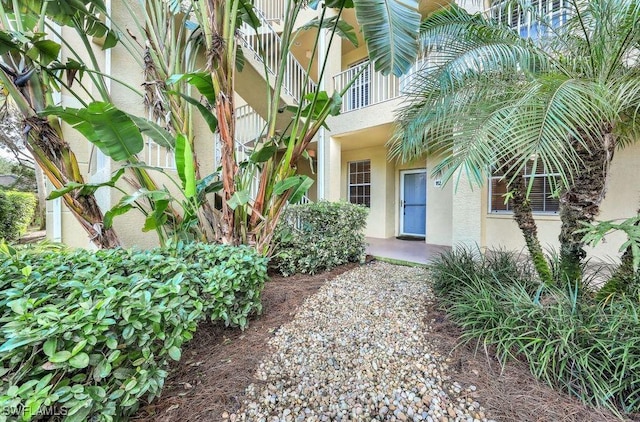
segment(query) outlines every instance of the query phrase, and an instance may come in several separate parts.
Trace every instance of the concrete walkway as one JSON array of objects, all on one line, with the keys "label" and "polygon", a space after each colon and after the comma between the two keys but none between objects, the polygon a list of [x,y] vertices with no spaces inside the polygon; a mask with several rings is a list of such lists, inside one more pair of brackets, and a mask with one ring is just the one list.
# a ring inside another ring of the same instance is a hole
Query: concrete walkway
[{"label": "concrete walkway", "polygon": [[421,264],[427,264],[442,252],[452,249],[446,246],[428,244],[420,240],[401,240],[394,238],[383,239],[366,237],[368,245],[366,250],[367,254],[377,257],[387,258]]}]

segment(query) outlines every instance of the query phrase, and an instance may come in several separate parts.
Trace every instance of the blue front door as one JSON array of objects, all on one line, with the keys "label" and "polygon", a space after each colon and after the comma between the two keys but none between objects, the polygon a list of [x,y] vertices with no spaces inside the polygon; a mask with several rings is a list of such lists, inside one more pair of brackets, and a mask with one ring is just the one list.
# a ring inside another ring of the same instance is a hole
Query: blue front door
[{"label": "blue front door", "polygon": [[409,170],[401,172],[401,216],[400,220],[401,226],[401,234],[405,235],[426,236],[426,209],[427,177],[426,170],[421,170]]}]

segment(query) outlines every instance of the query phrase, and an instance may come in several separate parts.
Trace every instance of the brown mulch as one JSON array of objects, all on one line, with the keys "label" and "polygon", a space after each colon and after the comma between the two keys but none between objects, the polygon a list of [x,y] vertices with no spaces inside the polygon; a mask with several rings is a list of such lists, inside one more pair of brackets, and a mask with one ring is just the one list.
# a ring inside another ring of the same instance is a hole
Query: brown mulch
[{"label": "brown mulch", "polygon": [[[298,275],[290,277],[272,276],[263,292],[263,314],[251,321],[246,332],[206,323],[198,328],[194,338],[184,350],[182,360],[172,366],[161,397],[141,408],[134,420],[165,422],[220,421],[224,412],[232,413],[240,408],[247,385],[258,382],[253,377],[257,364],[268,352],[267,342],[280,326],[290,321],[305,298],[313,294],[327,281],[358,265],[350,264],[319,275]],[[434,329],[430,335],[441,352],[451,357],[452,379],[464,385],[476,385],[477,399],[485,409],[488,418],[500,421],[554,422],[558,421],[587,422],[606,422],[620,420],[607,411],[586,407],[577,400],[552,389],[533,378],[526,365],[520,362],[511,362],[503,370],[494,358],[487,357],[483,349],[476,351],[474,345],[457,346],[460,331],[436,306],[429,308],[428,322]]]}]

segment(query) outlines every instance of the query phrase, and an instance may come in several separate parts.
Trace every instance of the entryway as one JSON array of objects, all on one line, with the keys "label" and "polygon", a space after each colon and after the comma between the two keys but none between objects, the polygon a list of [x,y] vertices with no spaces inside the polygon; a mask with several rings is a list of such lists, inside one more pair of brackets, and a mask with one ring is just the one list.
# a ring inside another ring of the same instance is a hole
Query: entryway
[{"label": "entryway", "polygon": [[427,178],[426,169],[416,169],[412,170],[404,170],[400,172],[400,236],[426,237],[426,210]]}]

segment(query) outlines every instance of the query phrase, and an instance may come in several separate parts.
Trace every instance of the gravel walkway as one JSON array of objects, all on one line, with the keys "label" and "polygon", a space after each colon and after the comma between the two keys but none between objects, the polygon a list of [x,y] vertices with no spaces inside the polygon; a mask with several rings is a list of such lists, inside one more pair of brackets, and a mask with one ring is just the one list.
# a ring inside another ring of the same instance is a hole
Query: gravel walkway
[{"label": "gravel walkway", "polygon": [[247,387],[248,398],[239,414],[223,415],[234,421],[264,421],[268,422],[297,421],[487,421],[484,411],[477,401],[474,385],[464,388],[447,375],[448,363],[428,337],[430,328],[425,320],[426,306],[433,298],[425,269],[398,266],[378,262],[354,269],[329,282],[300,308],[293,321],[280,328],[270,342],[271,352],[258,367],[255,377],[262,381]]}]

